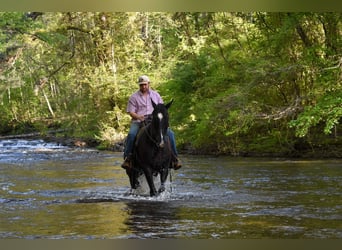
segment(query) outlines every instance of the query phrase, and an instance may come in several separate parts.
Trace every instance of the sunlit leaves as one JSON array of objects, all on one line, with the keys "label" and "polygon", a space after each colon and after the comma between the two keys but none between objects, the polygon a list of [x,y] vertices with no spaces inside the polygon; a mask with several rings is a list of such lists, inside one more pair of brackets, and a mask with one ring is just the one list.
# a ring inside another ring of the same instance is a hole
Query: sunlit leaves
[{"label": "sunlit leaves", "polygon": [[310,129],[316,126],[320,123],[324,124],[323,132],[327,134],[330,134],[335,126],[338,125],[342,117],[342,91],[335,93],[330,93],[326,95],[319,99],[315,105],[309,106],[305,108],[304,112],[299,115],[297,119],[290,122],[289,125],[296,128],[296,136],[302,137],[308,134]]}]

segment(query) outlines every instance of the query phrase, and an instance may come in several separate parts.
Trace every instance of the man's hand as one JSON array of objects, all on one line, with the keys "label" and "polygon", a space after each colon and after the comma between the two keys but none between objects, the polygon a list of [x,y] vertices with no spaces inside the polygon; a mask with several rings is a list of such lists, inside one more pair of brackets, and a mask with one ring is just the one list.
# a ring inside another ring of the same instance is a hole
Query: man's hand
[{"label": "man's hand", "polygon": [[129,113],[131,117],[135,120],[144,121],[145,119],[144,115],[139,115],[133,112],[132,112],[130,113]]},{"label": "man's hand", "polygon": [[137,115],[137,120],[144,121],[145,119],[144,115],[139,115],[141,116]]}]

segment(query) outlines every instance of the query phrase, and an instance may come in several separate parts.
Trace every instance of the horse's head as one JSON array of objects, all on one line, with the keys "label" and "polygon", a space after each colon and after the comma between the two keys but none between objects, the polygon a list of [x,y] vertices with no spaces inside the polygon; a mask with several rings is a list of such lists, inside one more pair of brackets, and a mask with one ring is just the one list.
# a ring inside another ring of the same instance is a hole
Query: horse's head
[{"label": "horse's head", "polygon": [[152,125],[154,129],[158,131],[159,146],[162,147],[164,146],[164,137],[167,132],[167,130],[169,126],[169,119],[168,110],[174,101],[172,100],[168,103],[166,105],[159,103],[161,104],[155,104],[152,99],[151,101],[154,109],[152,115]]}]

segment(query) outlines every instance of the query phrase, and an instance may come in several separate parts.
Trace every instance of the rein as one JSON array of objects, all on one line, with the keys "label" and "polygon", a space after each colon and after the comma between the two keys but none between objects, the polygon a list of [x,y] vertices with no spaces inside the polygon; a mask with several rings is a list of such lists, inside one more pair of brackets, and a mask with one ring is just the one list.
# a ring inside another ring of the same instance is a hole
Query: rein
[{"label": "rein", "polygon": [[158,147],[156,148],[162,148],[164,147],[164,143],[162,142],[161,141],[158,145],[158,143],[152,136],[148,131],[148,127],[149,128],[151,127],[151,123],[150,123],[144,127],[144,131],[149,139]]}]

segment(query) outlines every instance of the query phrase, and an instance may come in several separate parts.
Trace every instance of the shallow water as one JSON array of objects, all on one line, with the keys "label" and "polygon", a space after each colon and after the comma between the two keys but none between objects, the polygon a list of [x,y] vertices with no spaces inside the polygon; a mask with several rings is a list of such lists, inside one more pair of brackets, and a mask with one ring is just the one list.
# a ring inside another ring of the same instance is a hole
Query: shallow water
[{"label": "shallow water", "polygon": [[199,156],[181,155],[184,167],[177,171],[172,171],[170,190],[159,197],[154,198],[129,195],[129,183],[124,170],[120,167],[123,153],[107,152],[85,149],[74,149],[38,140],[33,141],[21,140],[2,140],[0,144],[0,239],[15,238],[34,239],[38,238],[59,239],[134,239],[157,238],[199,239],[306,238],[313,239],[320,238],[327,239],[342,238],[342,160],[311,160],[261,159]]}]

